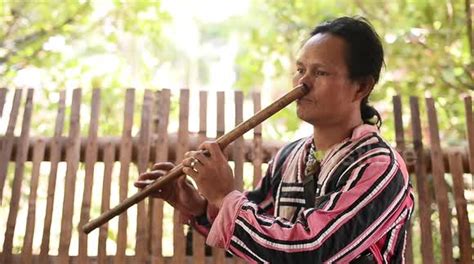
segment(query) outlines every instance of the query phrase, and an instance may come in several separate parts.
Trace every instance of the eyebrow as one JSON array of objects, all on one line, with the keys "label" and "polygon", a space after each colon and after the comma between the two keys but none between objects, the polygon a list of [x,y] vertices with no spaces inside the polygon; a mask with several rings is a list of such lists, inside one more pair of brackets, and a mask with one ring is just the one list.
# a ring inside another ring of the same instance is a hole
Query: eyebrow
[{"label": "eyebrow", "polygon": [[[325,67],[328,66],[320,63],[319,63],[312,63],[308,65],[311,67]],[[297,60],[296,63],[296,65],[302,66],[304,65],[301,61]]]}]

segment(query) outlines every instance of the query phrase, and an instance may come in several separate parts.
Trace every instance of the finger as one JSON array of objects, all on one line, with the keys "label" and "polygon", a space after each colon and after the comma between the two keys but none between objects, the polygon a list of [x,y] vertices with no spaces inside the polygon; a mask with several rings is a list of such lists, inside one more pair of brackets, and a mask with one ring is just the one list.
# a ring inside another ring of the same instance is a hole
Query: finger
[{"label": "finger", "polygon": [[183,159],[182,164],[185,167],[192,167],[192,162],[196,159],[192,157],[187,158]]},{"label": "finger", "polygon": [[198,175],[199,173],[191,168],[189,167],[184,167],[183,170],[184,174],[185,174],[193,178],[194,180]]},{"label": "finger", "polygon": [[174,168],[176,166],[173,163],[169,162],[158,162],[160,163],[156,163],[152,166],[152,170],[163,170],[168,171]]},{"label": "finger", "polygon": [[206,165],[209,164],[210,160],[210,157],[206,156],[203,151],[199,151],[201,152],[197,152],[194,156],[194,157],[198,162],[198,163]]},{"label": "finger", "polygon": [[168,171],[158,170],[153,170],[155,171],[151,171],[143,173],[140,176],[139,174],[138,180],[154,180],[168,173],[166,172]]},{"label": "finger", "polygon": [[134,186],[139,188],[143,188],[147,187],[150,184],[154,182],[153,180],[138,180],[134,182]]},{"label": "finger", "polygon": [[201,146],[207,150],[209,151],[210,156],[214,159],[222,160],[226,160],[226,159],[218,143],[214,141],[207,141],[209,142],[204,142]]}]

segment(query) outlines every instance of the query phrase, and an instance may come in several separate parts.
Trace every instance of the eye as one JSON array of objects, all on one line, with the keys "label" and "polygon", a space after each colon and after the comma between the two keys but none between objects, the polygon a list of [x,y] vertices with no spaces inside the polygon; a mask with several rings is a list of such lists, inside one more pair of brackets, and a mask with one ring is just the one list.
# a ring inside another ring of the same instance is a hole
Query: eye
[{"label": "eye", "polygon": [[317,76],[325,76],[329,75],[329,73],[324,71],[318,70],[316,70],[314,74]]},{"label": "eye", "polygon": [[299,66],[296,70],[296,74],[304,74],[304,69],[300,67]]}]

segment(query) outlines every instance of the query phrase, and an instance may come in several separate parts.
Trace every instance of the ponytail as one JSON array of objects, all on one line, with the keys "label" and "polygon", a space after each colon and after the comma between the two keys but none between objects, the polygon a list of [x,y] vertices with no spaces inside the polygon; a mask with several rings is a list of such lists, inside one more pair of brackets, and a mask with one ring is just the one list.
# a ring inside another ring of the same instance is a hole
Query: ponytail
[{"label": "ponytail", "polygon": [[376,125],[379,130],[382,124],[382,119],[380,115],[376,109],[368,104],[368,97],[365,97],[362,101],[360,106],[361,116],[364,123],[365,124]]}]

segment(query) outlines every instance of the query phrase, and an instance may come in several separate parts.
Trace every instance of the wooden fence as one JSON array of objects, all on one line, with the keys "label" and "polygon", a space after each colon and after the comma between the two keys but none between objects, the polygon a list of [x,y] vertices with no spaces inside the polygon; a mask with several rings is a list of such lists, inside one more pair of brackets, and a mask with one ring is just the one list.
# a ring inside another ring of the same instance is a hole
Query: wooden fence
[{"label": "wooden fence", "polygon": [[[180,161],[187,150],[194,149],[210,135],[207,117],[214,116],[216,127],[215,136],[225,133],[227,120],[225,92],[217,92],[215,109],[208,109],[208,92],[200,91],[198,96],[191,96],[188,89],[179,90],[179,125],[176,134],[169,130],[172,92],[166,89],[159,91],[144,90],[139,133],[132,136],[136,90],[126,89],[123,109],[122,137],[98,136],[101,90],[93,89],[87,137],[81,137],[81,119],[82,89],[73,89],[70,109],[68,136],[63,136],[66,114],[66,91],[60,91],[53,137],[31,136],[29,132],[33,113],[33,90],[8,90],[3,87],[0,91],[0,115],[6,105],[10,105],[9,116],[0,116],[0,120],[8,123],[5,134],[0,136],[0,202],[7,219],[2,221],[4,232],[0,263],[84,263],[89,262],[112,263],[216,263],[235,262],[219,249],[205,250],[204,239],[195,233],[187,235],[177,213],[173,215],[172,223],[165,223],[167,210],[162,201],[148,199],[87,236],[79,231],[82,225],[135,192],[131,185],[139,173],[144,172],[153,162],[172,160]],[[412,223],[412,233],[406,256],[408,264],[414,261],[414,251],[424,263],[434,263],[434,236],[441,235],[441,263],[455,263],[454,254],[458,255],[457,262],[472,263],[472,242],[470,224],[468,217],[466,194],[473,191],[465,187],[466,174],[474,173],[474,126],[471,97],[465,98],[468,149],[441,149],[435,105],[432,98],[424,99],[429,121],[426,126],[421,125],[419,98],[409,98],[410,106],[411,124],[403,124],[401,98],[395,95],[393,102],[397,148],[407,161],[417,195],[416,211]],[[241,138],[230,145],[227,151],[233,163],[236,188],[244,188],[244,173],[254,176],[245,180],[246,184],[255,186],[262,174],[265,164],[282,143],[263,141],[260,126],[253,131],[253,138],[246,140]],[[244,120],[244,95],[237,90],[233,95],[235,124]],[[170,241],[164,239],[172,225],[172,257],[163,257],[163,251]],[[423,144],[422,126],[429,129],[429,151]],[[15,128],[22,103],[22,95],[25,91],[21,129]],[[254,113],[260,109],[260,94],[252,94]],[[44,203],[39,204],[38,185],[45,186]],[[189,133],[189,122],[200,125],[197,133]],[[199,99],[199,108],[190,109],[190,99]],[[411,238],[416,236],[421,239],[412,250]],[[14,93],[10,104],[6,103],[7,92]],[[433,214],[439,214],[439,223],[431,221]],[[409,129],[413,138],[404,137]],[[189,114],[199,112],[197,120]],[[45,174],[44,164],[49,165]],[[62,199],[57,203],[59,192]],[[413,142],[412,147],[405,142]],[[458,247],[453,253],[453,245]],[[16,136],[15,131],[22,131]]]}]

